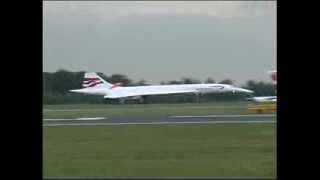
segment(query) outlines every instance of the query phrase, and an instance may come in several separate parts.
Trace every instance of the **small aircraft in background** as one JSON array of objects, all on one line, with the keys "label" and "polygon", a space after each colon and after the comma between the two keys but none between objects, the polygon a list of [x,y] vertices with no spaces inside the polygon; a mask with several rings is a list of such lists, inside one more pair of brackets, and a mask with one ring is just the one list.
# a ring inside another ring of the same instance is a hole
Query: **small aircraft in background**
[{"label": "small aircraft in background", "polygon": [[256,97],[248,98],[248,100],[255,102],[276,102],[277,100],[277,96],[259,96],[261,97]]},{"label": "small aircraft in background", "polygon": [[197,95],[199,94],[212,93],[223,93],[227,92],[238,93],[253,93],[253,91],[241,88],[226,84],[189,84],[167,85],[155,85],[137,86],[123,87],[121,83],[112,84],[106,81],[95,73],[91,72],[85,73],[83,82],[82,83],[83,88],[81,89],[70,90],[70,92],[86,94],[97,95],[102,95],[106,99],[119,99],[122,104],[125,99],[139,99],[141,103],[145,100],[147,96],[171,94],[193,93]]},{"label": "small aircraft in background", "polygon": [[[247,99],[254,102],[276,102],[277,100],[277,96],[261,96],[257,97],[253,97]],[[277,71],[275,70],[271,70],[273,71],[268,71],[268,73],[271,78],[273,84],[276,88],[277,82]]]}]

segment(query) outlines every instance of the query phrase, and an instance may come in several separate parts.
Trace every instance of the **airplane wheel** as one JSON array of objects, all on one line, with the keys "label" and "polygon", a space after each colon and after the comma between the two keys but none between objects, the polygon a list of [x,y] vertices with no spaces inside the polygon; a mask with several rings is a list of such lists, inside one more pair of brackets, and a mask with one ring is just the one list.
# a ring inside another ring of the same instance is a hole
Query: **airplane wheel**
[{"label": "airplane wheel", "polygon": [[139,100],[139,104],[147,104],[148,103],[147,100],[147,96],[142,96]]}]

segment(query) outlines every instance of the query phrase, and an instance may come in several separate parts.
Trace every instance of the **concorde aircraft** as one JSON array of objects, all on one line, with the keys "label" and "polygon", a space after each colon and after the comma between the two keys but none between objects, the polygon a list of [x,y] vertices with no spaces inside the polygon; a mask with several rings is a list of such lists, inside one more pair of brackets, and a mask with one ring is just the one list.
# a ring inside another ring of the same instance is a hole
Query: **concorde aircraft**
[{"label": "concorde aircraft", "polygon": [[139,102],[144,102],[147,96],[161,95],[170,94],[176,94],[193,93],[197,95],[199,94],[212,93],[223,93],[228,92],[239,93],[253,93],[253,91],[241,88],[226,84],[189,84],[167,85],[154,85],[136,86],[124,87],[119,83],[112,84],[106,81],[94,72],[85,73],[82,84],[83,88],[81,89],[70,90],[70,92],[103,96],[106,99],[119,99],[122,104],[125,99],[137,99],[141,101]]}]

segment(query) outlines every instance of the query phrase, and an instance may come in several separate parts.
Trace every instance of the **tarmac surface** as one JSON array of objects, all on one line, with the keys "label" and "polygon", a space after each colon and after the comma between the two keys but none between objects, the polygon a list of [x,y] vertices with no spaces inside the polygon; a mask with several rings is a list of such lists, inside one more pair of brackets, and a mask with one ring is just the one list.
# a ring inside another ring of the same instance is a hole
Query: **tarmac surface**
[{"label": "tarmac surface", "polygon": [[176,124],[206,124],[239,123],[276,123],[276,114],[252,114],[250,115],[213,115],[191,116],[179,116],[157,117],[145,117],[141,118],[137,117],[123,118],[117,117],[119,118],[97,117],[80,118],[72,119],[43,119],[43,126],[96,126],[119,125],[147,125]]}]

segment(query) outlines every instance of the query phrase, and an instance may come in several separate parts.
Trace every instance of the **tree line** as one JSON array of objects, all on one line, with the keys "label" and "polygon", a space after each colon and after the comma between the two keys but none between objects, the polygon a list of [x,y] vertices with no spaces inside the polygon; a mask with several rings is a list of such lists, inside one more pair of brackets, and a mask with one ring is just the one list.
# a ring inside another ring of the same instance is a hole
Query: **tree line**
[{"label": "tree line", "polygon": [[[82,88],[82,80],[84,76],[84,71],[73,72],[66,70],[61,69],[55,72],[43,72],[43,104],[57,104],[80,103],[102,103],[107,102],[100,96],[84,95],[82,94],[70,93],[69,90],[74,89],[78,89]],[[275,95],[275,91],[274,87],[271,82],[263,82],[261,81],[257,82],[253,80],[248,80],[246,84],[241,87],[255,91],[254,92],[253,96],[262,96]],[[147,99],[153,103],[173,103],[194,102],[196,97],[191,94],[176,94],[174,95],[169,95],[151,96]],[[111,83],[117,83],[121,82],[125,86],[150,85],[143,79],[134,81],[126,75],[122,74],[113,74],[108,76],[100,72],[96,73],[107,81]],[[246,100],[247,94],[242,94],[225,93],[221,94],[207,94],[201,95],[200,100],[201,102],[220,101],[237,101]],[[191,84],[202,83],[200,80],[193,78],[182,78],[179,80],[163,81],[159,83],[163,85],[168,84]],[[212,78],[208,77],[203,83],[211,83],[232,84],[234,83],[231,79],[227,79],[217,82]]]}]

